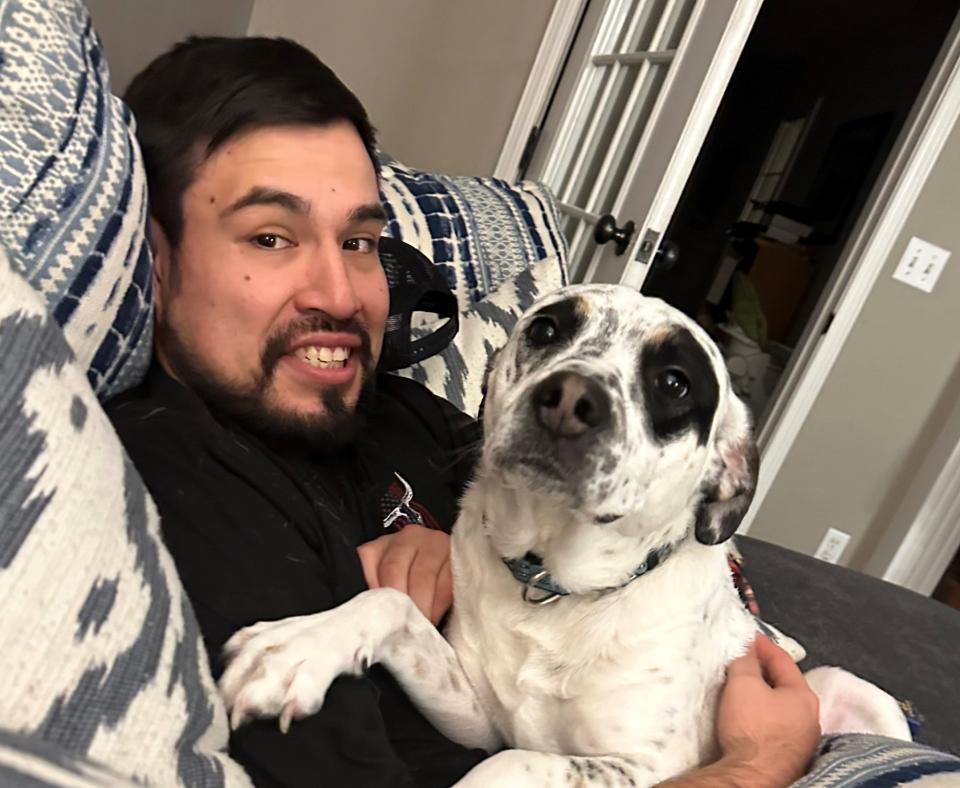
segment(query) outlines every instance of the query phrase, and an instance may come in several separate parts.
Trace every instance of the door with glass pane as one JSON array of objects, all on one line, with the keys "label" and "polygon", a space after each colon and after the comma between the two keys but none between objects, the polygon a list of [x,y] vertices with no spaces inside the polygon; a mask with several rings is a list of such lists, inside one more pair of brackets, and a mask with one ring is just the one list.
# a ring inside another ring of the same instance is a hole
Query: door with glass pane
[{"label": "door with glass pane", "polygon": [[591,0],[551,110],[545,120],[538,149],[527,174],[550,185],[559,202],[564,232],[570,244],[571,281],[622,282],[639,288],[655,259],[668,264],[678,250],[661,246],[662,238],[752,25],[762,0]]}]

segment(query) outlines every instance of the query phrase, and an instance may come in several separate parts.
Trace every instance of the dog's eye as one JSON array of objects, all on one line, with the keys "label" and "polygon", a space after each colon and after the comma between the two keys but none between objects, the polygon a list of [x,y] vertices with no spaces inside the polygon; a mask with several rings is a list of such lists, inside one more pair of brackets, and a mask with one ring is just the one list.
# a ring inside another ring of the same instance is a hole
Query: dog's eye
[{"label": "dog's eye", "polygon": [[538,316],[530,324],[527,334],[530,342],[536,346],[544,346],[556,341],[558,333],[556,325],[551,317],[542,316]]},{"label": "dog's eye", "polygon": [[687,395],[690,387],[689,381],[682,371],[675,369],[669,369],[657,375],[656,382],[658,389],[672,399],[681,399]]}]

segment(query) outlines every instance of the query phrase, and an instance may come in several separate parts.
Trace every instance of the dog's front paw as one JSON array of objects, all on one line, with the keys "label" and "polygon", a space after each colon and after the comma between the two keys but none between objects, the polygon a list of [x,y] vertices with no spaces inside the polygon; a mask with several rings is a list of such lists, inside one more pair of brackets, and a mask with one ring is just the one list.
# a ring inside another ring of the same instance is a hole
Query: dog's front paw
[{"label": "dog's front paw", "polygon": [[251,718],[279,717],[279,728],[286,734],[292,720],[311,715],[320,709],[330,684],[341,674],[358,674],[366,670],[370,659],[369,648],[358,640],[355,628],[341,630],[342,618],[337,609],[318,614],[255,624],[236,633],[225,646],[224,653],[229,663],[218,684],[230,715],[231,727],[235,729]]}]

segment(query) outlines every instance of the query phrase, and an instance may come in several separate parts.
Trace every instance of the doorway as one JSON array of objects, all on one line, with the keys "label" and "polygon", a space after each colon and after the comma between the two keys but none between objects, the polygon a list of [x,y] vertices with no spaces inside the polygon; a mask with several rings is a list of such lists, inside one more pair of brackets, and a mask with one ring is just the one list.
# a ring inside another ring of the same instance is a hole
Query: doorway
[{"label": "doorway", "polygon": [[958,551],[942,577],[933,593],[932,597],[936,600],[941,602],[960,611],[960,551]]},{"label": "doorway", "polygon": [[833,282],[846,243],[957,13],[957,0],[929,0],[921,4],[878,3],[867,0],[765,0],[664,237],[678,254],[665,255],[652,267],[641,288],[645,294],[663,298],[701,322],[725,350],[734,385],[749,404],[761,429],[778,392],[777,385],[788,368],[810,321],[818,317]]}]

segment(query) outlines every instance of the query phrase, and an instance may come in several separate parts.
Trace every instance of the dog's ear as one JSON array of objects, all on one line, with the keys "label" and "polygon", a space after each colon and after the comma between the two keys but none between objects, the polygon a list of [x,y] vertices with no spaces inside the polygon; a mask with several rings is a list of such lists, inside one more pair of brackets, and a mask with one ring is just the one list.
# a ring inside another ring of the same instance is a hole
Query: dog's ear
[{"label": "dog's ear", "polygon": [[718,469],[705,486],[695,521],[695,536],[699,542],[709,545],[719,544],[731,538],[739,526],[751,504],[757,483],[759,464],[759,455],[754,438],[749,412],[737,396],[730,392],[726,411],[718,428],[716,439]]}]

